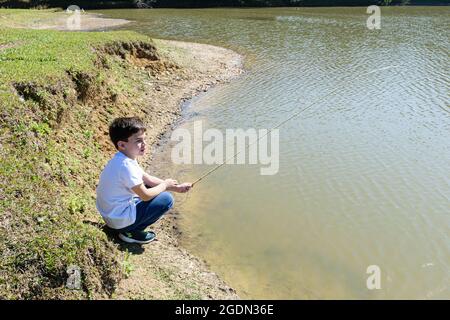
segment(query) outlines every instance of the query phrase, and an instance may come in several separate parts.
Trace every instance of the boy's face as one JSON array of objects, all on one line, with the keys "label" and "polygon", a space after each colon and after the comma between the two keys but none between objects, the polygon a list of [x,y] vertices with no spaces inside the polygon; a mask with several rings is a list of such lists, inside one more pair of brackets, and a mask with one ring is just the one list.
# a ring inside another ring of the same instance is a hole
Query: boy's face
[{"label": "boy's face", "polygon": [[145,154],[146,148],[146,144],[145,140],[146,136],[144,131],[140,131],[128,137],[128,141],[119,141],[118,144],[119,151],[123,152],[125,154],[129,157],[133,159],[134,159],[138,156],[141,156]]}]

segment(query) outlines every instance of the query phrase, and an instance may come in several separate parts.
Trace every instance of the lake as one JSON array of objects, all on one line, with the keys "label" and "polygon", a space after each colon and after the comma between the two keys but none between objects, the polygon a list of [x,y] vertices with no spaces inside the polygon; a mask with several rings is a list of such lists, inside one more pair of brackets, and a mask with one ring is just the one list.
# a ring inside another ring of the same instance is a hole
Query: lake
[{"label": "lake", "polygon": [[[381,8],[381,30],[368,30],[366,8],[356,8],[311,8],[106,10],[101,12],[110,17],[130,19],[136,22],[124,27],[148,34],[153,37],[205,43],[230,48],[244,55],[246,74],[230,83],[216,87],[195,99],[186,109],[178,126],[192,131],[194,122],[202,120],[203,128],[216,128],[224,132],[228,128],[271,128],[314,101],[320,101],[282,126],[279,131],[279,172],[274,175],[260,175],[260,165],[226,165],[203,180],[188,194],[177,197],[177,205],[182,214],[183,245],[203,259],[244,298],[283,299],[405,299],[450,298],[450,39],[450,7],[399,7]],[[176,165],[169,162],[164,169],[184,181],[194,180],[213,167],[206,165]],[[368,290],[368,266],[379,267],[381,289]],[[173,143],[168,143],[156,155],[156,159],[169,159]]]}]

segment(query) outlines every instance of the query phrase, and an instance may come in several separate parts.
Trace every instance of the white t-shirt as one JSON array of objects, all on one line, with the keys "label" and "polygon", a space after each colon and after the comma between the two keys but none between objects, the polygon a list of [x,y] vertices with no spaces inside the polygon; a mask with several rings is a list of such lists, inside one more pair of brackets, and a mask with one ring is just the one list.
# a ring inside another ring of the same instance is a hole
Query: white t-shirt
[{"label": "white t-shirt", "polygon": [[137,161],[129,158],[121,152],[117,152],[111,160],[107,164],[101,174],[99,182],[96,191],[97,195],[96,204],[98,210],[108,226],[114,229],[120,229],[128,226],[134,223],[136,219],[136,200],[140,198],[130,189],[142,183],[144,171],[139,165]]}]

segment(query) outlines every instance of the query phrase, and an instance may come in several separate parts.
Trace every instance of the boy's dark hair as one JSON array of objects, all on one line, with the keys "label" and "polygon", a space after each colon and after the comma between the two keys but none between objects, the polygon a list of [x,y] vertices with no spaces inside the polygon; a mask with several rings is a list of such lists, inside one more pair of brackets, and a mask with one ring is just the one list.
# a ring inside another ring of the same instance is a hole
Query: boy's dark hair
[{"label": "boy's dark hair", "polygon": [[145,132],[146,128],[144,124],[140,118],[136,117],[123,117],[119,118],[116,118],[111,124],[109,128],[109,135],[111,140],[116,148],[118,150],[118,141],[126,141],[127,143],[129,137],[134,134],[141,131]]}]

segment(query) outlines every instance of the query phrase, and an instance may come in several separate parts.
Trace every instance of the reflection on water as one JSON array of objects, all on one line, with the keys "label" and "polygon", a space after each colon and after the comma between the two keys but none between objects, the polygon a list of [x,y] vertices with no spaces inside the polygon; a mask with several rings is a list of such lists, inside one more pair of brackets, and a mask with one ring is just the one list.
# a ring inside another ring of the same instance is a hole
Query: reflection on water
[{"label": "reflection on water", "polygon": [[[156,37],[195,41],[225,46],[246,54],[248,72],[240,79],[212,90],[192,103],[181,126],[191,129],[193,121],[204,120],[203,128],[271,128],[294,112],[337,88],[335,93],[280,128],[280,172],[274,176],[260,176],[258,166],[226,165],[198,184],[189,196],[179,196],[178,203],[184,215],[182,227],[185,231],[184,244],[203,258],[245,298],[450,298],[450,196],[449,31],[449,8],[437,7],[383,8],[381,30],[367,30],[365,8],[242,9],[105,11],[110,16],[136,20],[131,27]],[[180,180],[193,180],[212,167],[192,165],[163,168],[176,174]],[[368,265],[378,265],[381,269],[381,290],[367,290],[366,284]],[[170,154],[170,145],[161,151],[162,160]]]}]

